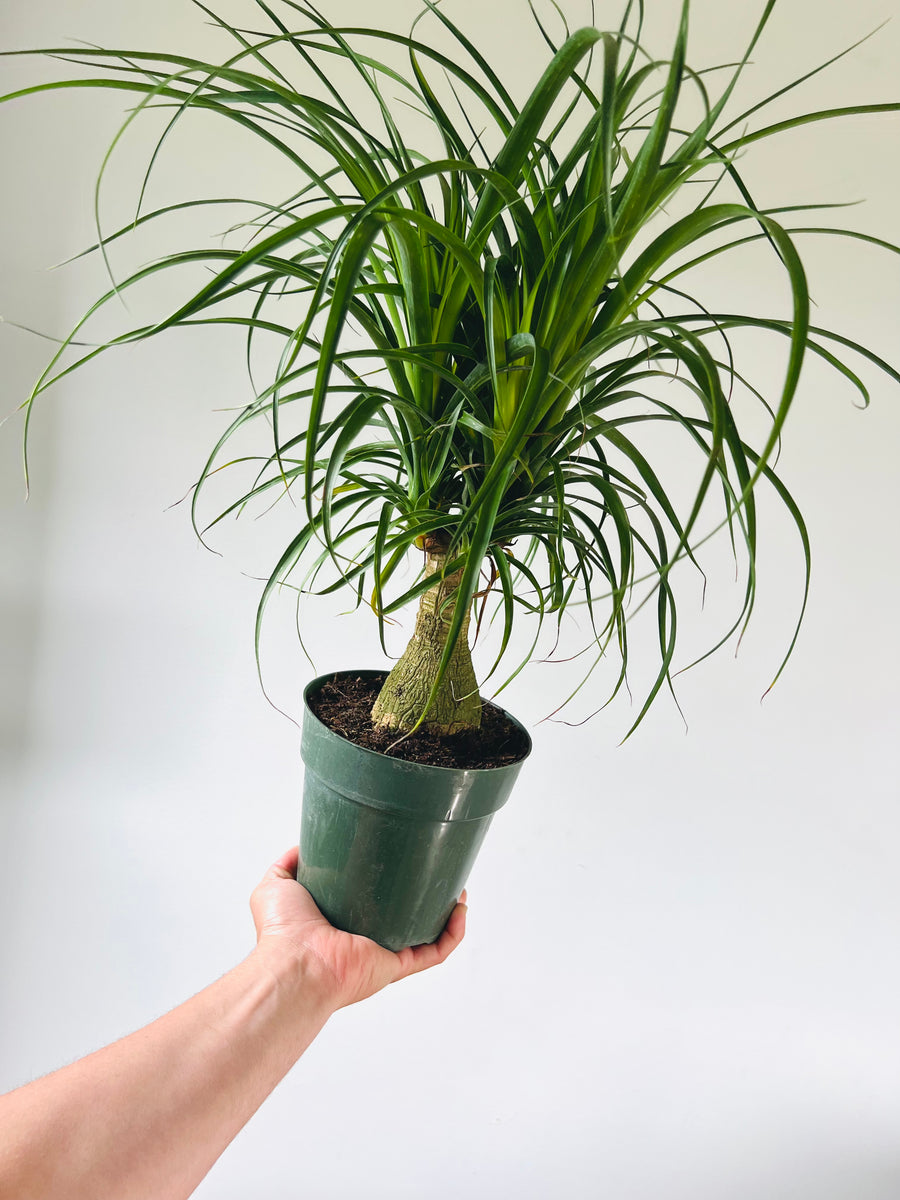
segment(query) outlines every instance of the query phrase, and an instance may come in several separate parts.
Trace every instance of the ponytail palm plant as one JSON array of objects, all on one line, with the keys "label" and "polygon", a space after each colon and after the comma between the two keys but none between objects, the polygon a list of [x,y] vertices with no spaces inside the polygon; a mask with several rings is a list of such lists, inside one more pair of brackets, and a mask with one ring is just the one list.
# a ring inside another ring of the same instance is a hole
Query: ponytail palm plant
[{"label": "ponytail palm plant", "polygon": [[[402,734],[424,727],[442,735],[479,726],[481,707],[469,646],[469,622],[489,605],[497,644],[487,681],[508,658],[518,617],[539,626],[580,604],[599,658],[616,655],[614,695],[627,679],[630,615],[653,597],[659,664],[633,725],[671,678],[677,631],[674,568],[717,528],[730,536],[743,574],[742,601],[718,647],[739,634],[753,613],[756,590],[757,485],[770,487],[797,528],[808,583],[810,552],[803,516],[772,465],[806,354],[816,355],[868,398],[854,355],[900,382],[896,370],[869,348],[811,322],[809,293],[796,235],[859,237],[894,253],[898,248],[862,233],[803,219],[803,207],[767,208],[753,194],[743,175],[743,155],[757,143],[810,123],[898,109],[897,103],[835,107],[765,122],[763,110],[824,66],[735,113],[735,92],[775,5],[768,0],[741,61],[713,70],[687,65],[689,0],[684,0],[668,57],[645,51],[643,4],[629,0],[616,29],[559,28],[561,12],[531,10],[546,46],[546,67],[522,104],[445,6],[427,1],[409,32],[336,26],[308,2],[254,0],[262,30],[235,27],[193,0],[233,42],[231,55],[216,64],[168,52],[88,49],[42,51],[89,67],[89,73],[14,93],[85,87],[121,90],[135,100],[124,127],[162,109],[166,121],[147,176],[173,127],[198,111],[232,124],[285,160],[296,181],[288,196],[247,196],[241,223],[222,244],[164,255],[110,285],[71,334],[34,388],[27,410],[52,383],[104,351],[186,326],[226,323],[238,327],[251,349],[274,336],[280,344],[270,375],[219,437],[194,490],[194,516],[202,535],[224,517],[293,497],[296,526],[262,593],[256,626],[279,587],[324,593],[346,588],[371,607],[382,639],[391,614],[418,602],[415,632],[375,703],[372,721]],[[711,310],[690,281],[750,246],[784,275],[786,306],[779,314]],[[177,275],[199,265],[209,271],[205,284],[160,319],[83,349],[86,321],[158,274]],[[737,353],[735,331],[765,335],[786,349],[783,378],[773,395],[758,391]],[[144,210],[145,178],[135,218],[123,229],[102,231],[93,253],[197,205],[235,207],[235,198],[190,197],[158,209]],[[213,473],[251,468],[224,511],[203,527],[197,503]],[[695,484],[686,500],[667,483],[667,461],[696,462]],[[256,432],[258,452],[235,457],[235,439]]]}]

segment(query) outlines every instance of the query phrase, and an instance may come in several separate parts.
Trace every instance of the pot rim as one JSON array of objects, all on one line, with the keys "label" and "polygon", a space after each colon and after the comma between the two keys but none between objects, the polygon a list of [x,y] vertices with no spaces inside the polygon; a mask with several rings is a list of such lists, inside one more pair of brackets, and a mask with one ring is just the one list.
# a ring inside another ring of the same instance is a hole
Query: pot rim
[{"label": "pot rim", "polygon": [[303,690],[304,718],[313,720],[330,735],[353,747],[359,753],[372,756],[376,759],[404,765],[408,768],[418,768],[424,771],[436,771],[456,774],[467,772],[486,774],[519,768],[530,755],[533,749],[533,742],[527,729],[514,715],[492,701],[484,701],[513,723],[526,740],[526,748],[523,754],[513,761],[485,767],[450,767],[438,764],[416,762],[383,753],[361,745],[333,730],[317,716],[310,706],[309,698],[329,680],[348,675],[367,677],[385,675],[384,668],[349,668],[329,671],[311,680]]}]

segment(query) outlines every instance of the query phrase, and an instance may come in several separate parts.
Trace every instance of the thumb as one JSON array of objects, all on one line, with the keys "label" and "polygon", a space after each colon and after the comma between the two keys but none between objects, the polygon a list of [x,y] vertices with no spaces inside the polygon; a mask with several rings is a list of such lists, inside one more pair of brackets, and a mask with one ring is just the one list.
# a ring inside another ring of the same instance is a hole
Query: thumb
[{"label": "thumb", "polygon": [[269,868],[264,877],[263,882],[270,879],[296,879],[296,874],[298,862],[298,847],[295,845],[283,853]]}]

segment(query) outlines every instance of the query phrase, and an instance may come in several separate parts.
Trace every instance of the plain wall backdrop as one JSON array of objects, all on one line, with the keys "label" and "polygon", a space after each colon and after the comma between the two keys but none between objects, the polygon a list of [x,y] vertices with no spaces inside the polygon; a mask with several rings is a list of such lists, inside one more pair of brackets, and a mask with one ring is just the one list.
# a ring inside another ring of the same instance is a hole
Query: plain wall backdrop
[{"label": "plain wall backdrop", "polygon": [[[900,388],[871,370],[872,406],[860,412],[852,389],[810,361],[786,433],[780,469],[809,520],[815,566],[807,619],[789,669],[763,704],[759,703],[791,635],[803,580],[796,534],[770,503],[765,510],[758,613],[736,659],[729,649],[677,680],[688,727],[664,698],[629,742],[618,745],[634,714],[625,698],[580,728],[541,719],[565,693],[575,667],[534,665],[502,696],[531,728],[536,749],[513,798],[496,820],[470,883],[470,936],[449,964],[338,1015],[196,1192],[207,1200],[300,1194],[317,1200],[590,1197],[642,1200],[892,1200],[900,1193],[900,652],[897,626]],[[181,499],[232,408],[248,398],[239,336],[180,333],[138,349],[109,354],[47,395],[34,418],[32,498],[24,505],[18,418],[0,427],[0,1088],[10,1088],[140,1026],[230,968],[253,944],[246,897],[269,862],[297,836],[301,774],[296,727],[266,704],[257,681],[251,632],[260,580],[278,548],[254,525],[222,537],[220,558],[198,547]],[[0,316],[54,335],[65,334],[104,282],[100,264],[46,271],[93,240],[93,181],[126,102],[84,93],[44,95],[0,107]],[[866,199],[834,220],[899,242],[900,117],[876,116],[793,132],[745,159],[760,204]],[[187,0],[10,3],[0,13],[1,48],[85,42],[225,54],[225,40]],[[898,364],[899,259],[868,246],[803,239],[817,321],[863,339]],[[850,7],[781,0],[740,92],[745,108],[900,12],[896,0],[859,0]],[[283,166],[207,127],[173,139],[159,170],[163,192],[183,173],[214,191],[235,178],[275,200],[291,191]],[[772,113],[899,99],[900,24],[895,22]],[[446,0],[521,98],[547,57],[524,0]],[[319,670],[380,664],[372,616],[343,616],[346,601],[308,606],[303,633]],[[695,3],[690,62],[703,66],[739,58],[762,4]],[[290,606],[268,628],[265,661],[273,697],[295,717],[310,668],[292,637]],[[47,360],[49,342],[0,326],[3,414],[14,410]],[[710,283],[715,302],[784,310],[784,282],[748,264]],[[687,645],[700,645],[738,595],[724,548],[706,599],[681,607]],[[103,195],[110,221],[129,213],[147,140],[125,139]],[[326,0],[329,17],[407,28],[415,3]],[[1,60],[2,92],[57,72],[39,59]],[[654,0],[647,40],[664,55],[677,5]],[[752,368],[774,389],[782,359],[752,349]],[[227,0],[224,16],[259,24],[251,1]],[[589,5],[566,0],[572,24],[588,20]],[[618,23],[619,6],[598,5],[598,25]]]}]

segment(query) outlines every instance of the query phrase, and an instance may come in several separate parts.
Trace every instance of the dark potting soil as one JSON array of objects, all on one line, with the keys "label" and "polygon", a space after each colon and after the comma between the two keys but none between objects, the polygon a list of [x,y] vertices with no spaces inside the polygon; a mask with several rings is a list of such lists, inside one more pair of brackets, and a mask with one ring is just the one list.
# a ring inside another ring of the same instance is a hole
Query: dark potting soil
[{"label": "dark potting soil", "polygon": [[310,709],[329,729],[361,747],[404,760],[455,769],[480,769],[504,766],[520,760],[528,751],[528,743],[523,732],[495,705],[483,701],[481,729],[442,737],[419,731],[399,741],[397,731],[375,729],[371,719],[371,711],[387,673],[371,676],[358,676],[351,672],[332,676],[309,700]]}]

